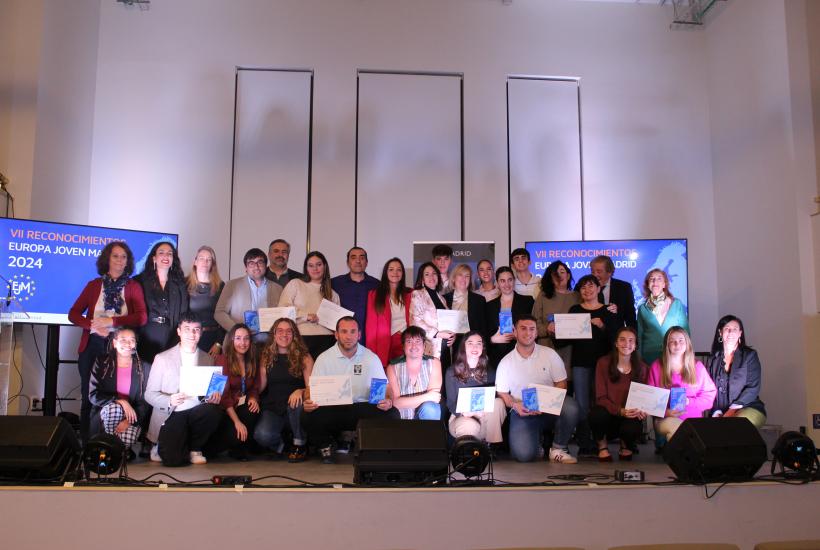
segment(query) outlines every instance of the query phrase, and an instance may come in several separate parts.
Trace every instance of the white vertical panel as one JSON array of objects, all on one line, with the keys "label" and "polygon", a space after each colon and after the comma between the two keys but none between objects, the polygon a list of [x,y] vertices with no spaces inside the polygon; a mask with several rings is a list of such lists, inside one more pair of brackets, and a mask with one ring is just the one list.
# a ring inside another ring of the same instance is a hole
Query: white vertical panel
[{"label": "white vertical panel", "polygon": [[580,139],[578,91],[578,81],[570,81],[539,79],[508,78],[508,97],[511,245],[513,249],[524,245],[524,241],[545,240],[577,240],[582,238]]},{"label": "white vertical panel", "polygon": [[408,268],[412,265],[412,242],[436,240],[451,241],[461,238],[461,76],[404,74],[359,73],[357,213],[357,243],[367,249],[372,273],[377,274],[387,259],[394,256],[400,257]]},{"label": "white vertical panel", "polygon": [[312,74],[306,71],[247,70],[239,69],[237,79],[237,90],[231,248],[231,278],[244,272],[243,255],[250,248],[257,247],[267,252],[269,242],[275,238],[285,238],[291,245],[290,267],[301,270],[307,240],[310,119]]}]

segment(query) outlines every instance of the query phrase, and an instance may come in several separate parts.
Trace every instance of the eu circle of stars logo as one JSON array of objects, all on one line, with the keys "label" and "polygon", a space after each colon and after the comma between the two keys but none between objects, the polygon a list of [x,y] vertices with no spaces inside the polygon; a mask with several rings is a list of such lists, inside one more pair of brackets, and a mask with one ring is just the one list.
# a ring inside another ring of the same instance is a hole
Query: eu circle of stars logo
[{"label": "eu circle of stars logo", "polygon": [[23,274],[17,274],[10,279],[6,286],[8,291],[9,289],[18,301],[27,301],[34,297],[36,290],[36,283],[31,276]]}]

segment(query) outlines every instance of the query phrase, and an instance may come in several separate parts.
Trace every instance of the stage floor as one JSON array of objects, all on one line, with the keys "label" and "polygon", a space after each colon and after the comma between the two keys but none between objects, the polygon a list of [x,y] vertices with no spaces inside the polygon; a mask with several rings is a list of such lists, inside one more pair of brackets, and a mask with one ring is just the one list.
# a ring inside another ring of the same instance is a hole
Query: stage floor
[{"label": "stage floor", "polygon": [[[230,458],[225,455],[210,459],[207,464],[170,468],[140,458],[128,464],[128,476],[135,480],[164,481],[174,484],[175,480],[188,483],[206,482],[216,475],[249,475],[258,485],[299,486],[306,482],[312,484],[353,484],[353,454],[336,454],[335,464],[330,465],[322,464],[318,456],[311,456],[306,462],[291,464],[284,460],[273,460],[261,455],[253,456],[245,463]],[[613,481],[615,470],[640,470],[644,472],[646,482],[661,483],[674,481],[674,475],[660,455],[656,455],[653,444],[642,445],[632,461],[620,461],[614,455],[613,462],[601,463],[596,458],[579,460],[578,464],[571,465],[559,464],[541,460],[530,463],[518,463],[505,453],[492,463],[496,486],[513,484],[543,484],[547,485],[580,482],[604,484]],[[768,474],[769,462],[761,468],[760,474]],[[610,451],[615,454],[617,447],[613,444]]]}]

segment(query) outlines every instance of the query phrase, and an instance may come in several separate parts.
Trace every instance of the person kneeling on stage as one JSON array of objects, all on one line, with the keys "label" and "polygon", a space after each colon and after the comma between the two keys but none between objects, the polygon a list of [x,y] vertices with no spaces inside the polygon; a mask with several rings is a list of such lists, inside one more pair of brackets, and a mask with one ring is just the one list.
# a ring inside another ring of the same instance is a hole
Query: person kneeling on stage
[{"label": "person kneeling on stage", "polygon": [[227,449],[230,457],[243,461],[248,460],[249,445],[253,438],[254,430],[260,415],[259,394],[259,379],[257,355],[251,330],[246,324],[237,324],[228,332],[224,353],[215,357],[214,364],[223,367],[222,374],[228,377],[220,403],[224,411],[219,428],[207,446],[207,451],[216,454]]},{"label": "person kneeling on stage", "polygon": [[515,320],[514,329],[516,347],[500,361],[496,376],[496,387],[498,395],[511,410],[510,415],[509,444],[512,456],[519,462],[528,462],[536,459],[542,433],[554,430],[554,439],[548,455],[550,461],[567,464],[577,463],[577,459],[568,452],[569,439],[582,418],[579,406],[571,397],[566,396],[559,416],[543,413],[537,410],[528,410],[522,402],[522,390],[532,383],[567,389],[567,373],[562,361],[556,352],[550,348],[535,344],[537,334],[536,319],[531,315],[521,315]]},{"label": "person kneeling on stage", "polygon": [[203,446],[217,429],[223,414],[219,404],[221,397],[220,393],[214,393],[205,404],[196,396],[190,396],[179,391],[180,372],[181,366],[212,366],[212,357],[197,348],[202,329],[198,316],[190,312],[182,312],[177,330],[180,343],[156,356],[149,376],[144,398],[153,408],[147,438],[156,444],[151,451],[151,460],[169,466],[178,466],[186,463],[203,464],[207,462],[202,453]]},{"label": "person kneeling on stage", "polygon": [[359,419],[378,417],[399,418],[399,412],[393,408],[392,400],[388,397],[376,404],[369,404],[371,380],[375,378],[386,378],[381,362],[374,353],[358,343],[359,337],[359,324],[353,317],[345,316],[337,322],[335,331],[336,345],[320,354],[315,362],[311,376],[351,376],[353,405],[321,406],[308,397],[304,402],[301,423],[308,435],[308,439],[319,448],[323,464],[330,464],[334,462],[332,445],[335,437],[341,432],[355,430]]},{"label": "person kneeling on stage", "polygon": [[394,406],[398,409],[402,419],[440,420],[442,415],[440,402],[441,398],[442,377],[440,360],[424,355],[425,333],[420,327],[410,326],[402,333],[401,337],[404,354],[390,362],[386,372],[391,395],[394,396]]},{"label": "person kneeling on stage", "polygon": [[98,433],[100,428],[106,433],[116,435],[128,449],[128,460],[132,460],[136,455],[130,448],[138,440],[143,429],[147,424],[150,408],[143,398],[150,365],[141,361],[136,352],[136,338],[134,329],[123,327],[115,329],[112,335],[111,348],[107,354],[98,357],[92,370],[89,398],[93,408],[91,414],[91,435]]}]

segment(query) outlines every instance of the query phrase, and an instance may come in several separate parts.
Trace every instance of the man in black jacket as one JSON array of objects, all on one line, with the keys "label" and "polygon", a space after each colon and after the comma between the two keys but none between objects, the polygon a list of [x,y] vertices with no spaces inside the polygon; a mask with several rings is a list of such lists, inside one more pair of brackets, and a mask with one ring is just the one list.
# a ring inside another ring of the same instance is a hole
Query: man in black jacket
[{"label": "man in black jacket", "polygon": [[601,286],[599,294],[599,301],[608,306],[609,311],[616,315],[618,320],[618,326],[626,325],[634,328],[637,326],[636,319],[636,312],[634,304],[634,294],[630,283],[612,278],[615,268],[612,260],[609,256],[599,255],[591,261],[590,266],[591,274],[597,278]]}]

